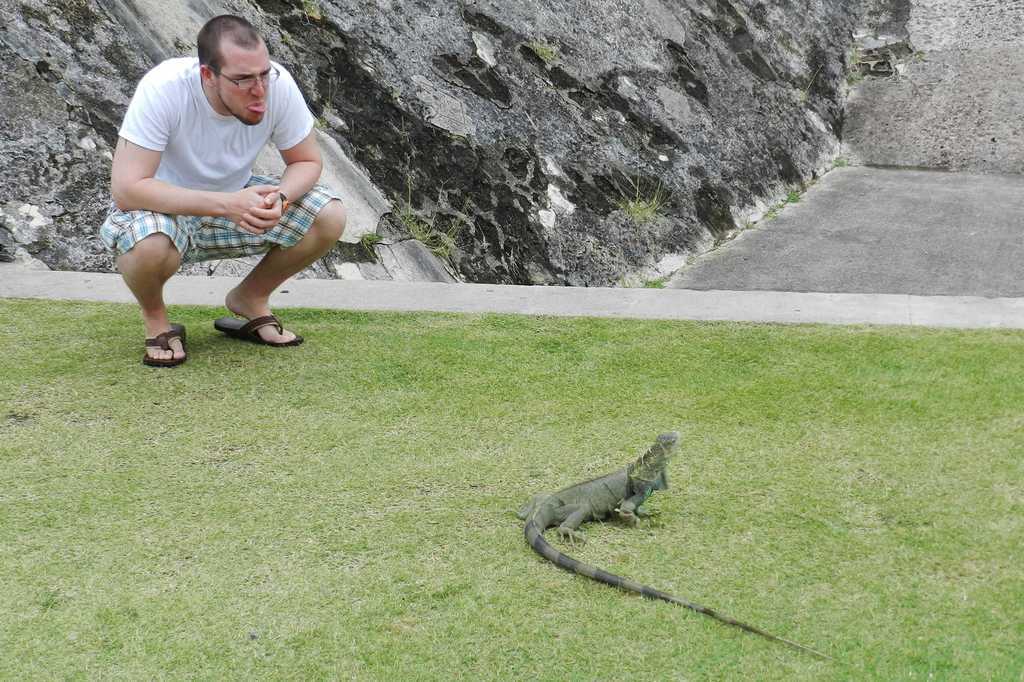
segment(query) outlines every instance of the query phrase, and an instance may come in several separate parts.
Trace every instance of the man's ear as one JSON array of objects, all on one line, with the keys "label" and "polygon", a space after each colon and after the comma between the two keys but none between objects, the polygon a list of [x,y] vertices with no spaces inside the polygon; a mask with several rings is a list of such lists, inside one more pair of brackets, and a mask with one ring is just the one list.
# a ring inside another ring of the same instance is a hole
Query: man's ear
[{"label": "man's ear", "polygon": [[210,66],[201,63],[200,68],[201,81],[206,82],[212,82],[216,75]]}]

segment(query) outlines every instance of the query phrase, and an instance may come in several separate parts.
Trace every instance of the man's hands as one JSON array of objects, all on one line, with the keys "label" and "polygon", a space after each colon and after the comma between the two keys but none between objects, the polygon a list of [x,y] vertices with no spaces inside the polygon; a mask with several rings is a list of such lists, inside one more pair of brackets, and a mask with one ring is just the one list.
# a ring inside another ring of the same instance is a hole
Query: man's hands
[{"label": "man's hands", "polygon": [[263,234],[277,225],[283,213],[281,197],[278,187],[273,185],[254,185],[235,192],[229,196],[227,217],[235,223],[243,230],[252,234],[259,235]]},{"label": "man's hands", "polygon": [[[118,208],[123,211],[147,210],[172,215],[226,217],[249,233],[260,235],[277,225],[283,212],[279,185],[257,185],[234,192],[188,189],[155,178],[163,152],[146,149],[120,137],[116,148],[112,165],[111,186],[112,196]],[[300,197],[315,185],[322,169],[322,164],[314,133],[310,132],[306,139],[288,150],[280,150],[286,166],[283,177],[288,178],[287,185],[294,197]]]}]

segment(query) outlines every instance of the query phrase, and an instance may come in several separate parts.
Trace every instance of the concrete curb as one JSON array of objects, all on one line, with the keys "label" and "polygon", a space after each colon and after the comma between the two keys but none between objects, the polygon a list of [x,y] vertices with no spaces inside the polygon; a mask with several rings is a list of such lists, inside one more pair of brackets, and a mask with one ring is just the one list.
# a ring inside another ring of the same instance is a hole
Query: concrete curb
[{"label": "concrete curb", "polygon": [[[804,293],[761,291],[701,291],[682,289],[635,289],[544,287],[497,285],[303,279],[290,281],[270,300],[274,308],[300,307],[368,311],[491,313],[551,316],[778,323],[818,323],[842,325],[896,325],[974,329],[1024,329],[1024,298],[998,298],[832,293]],[[118,274],[42,271],[4,264],[0,266],[0,298],[52,299],[128,303],[135,301]],[[240,280],[227,277],[176,277],[168,283],[166,294],[169,304],[221,306],[226,293]]]}]

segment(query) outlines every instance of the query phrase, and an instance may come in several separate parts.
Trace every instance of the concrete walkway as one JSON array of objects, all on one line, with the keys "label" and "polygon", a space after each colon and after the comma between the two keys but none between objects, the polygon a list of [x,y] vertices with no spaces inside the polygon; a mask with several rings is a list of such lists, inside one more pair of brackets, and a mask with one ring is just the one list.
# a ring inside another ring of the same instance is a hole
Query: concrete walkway
[{"label": "concrete walkway", "polygon": [[[939,327],[1024,329],[1024,299],[979,297],[749,291],[715,291],[507,286],[494,285],[322,280],[303,279],[290,282],[271,299],[274,308],[301,307],[372,311],[427,311],[652,319],[746,321],[750,322],[902,325]],[[31,270],[0,263],[0,298],[37,298],[132,303],[132,298],[119,275]],[[239,280],[232,278],[174,277],[167,287],[168,303],[221,306],[226,292]]]}]

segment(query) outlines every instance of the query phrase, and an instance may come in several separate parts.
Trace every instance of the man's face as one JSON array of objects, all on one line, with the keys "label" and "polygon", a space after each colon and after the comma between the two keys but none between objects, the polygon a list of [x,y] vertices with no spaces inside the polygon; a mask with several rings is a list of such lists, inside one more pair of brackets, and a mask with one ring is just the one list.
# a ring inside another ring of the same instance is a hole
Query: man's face
[{"label": "man's face", "polygon": [[221,62],[219,73],[215,73],[206,66],[202,67],[203,78],[211,95],[211,103],[218,112],[224,115],[232,115],[246,125],[255,125],[261,122],[266,112],[269,83],[256,77],[252,87],[239,87],[235,82],[267,73],[271,66],[266,46],[262,42],[256,49],[245,49],[226,39],[220,44]]}]

